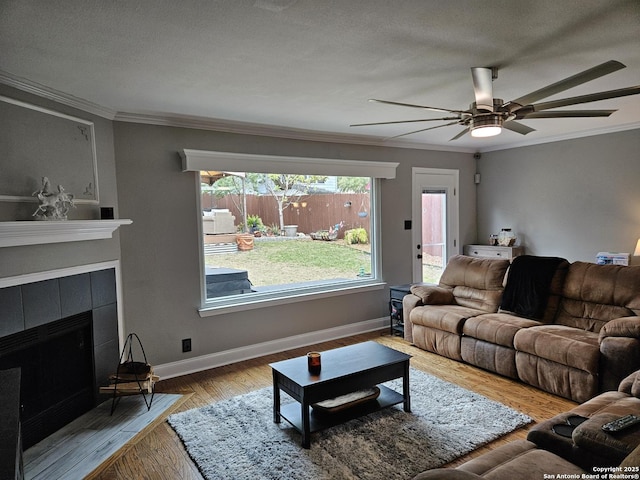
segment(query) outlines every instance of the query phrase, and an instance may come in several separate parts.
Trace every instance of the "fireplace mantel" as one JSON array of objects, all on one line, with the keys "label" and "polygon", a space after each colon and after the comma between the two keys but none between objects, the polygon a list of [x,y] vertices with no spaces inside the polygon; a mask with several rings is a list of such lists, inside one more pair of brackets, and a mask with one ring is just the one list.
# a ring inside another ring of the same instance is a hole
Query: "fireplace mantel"
[{"label": "fireplace mantel", "polygon": [[111,238],[114,231],[122,225],[132,224],[132,220],[126,219],[116,220],[75,220],[53,221],[20,221],[0,222],[0,247],[7,247],[90,240],[105,239]]}]

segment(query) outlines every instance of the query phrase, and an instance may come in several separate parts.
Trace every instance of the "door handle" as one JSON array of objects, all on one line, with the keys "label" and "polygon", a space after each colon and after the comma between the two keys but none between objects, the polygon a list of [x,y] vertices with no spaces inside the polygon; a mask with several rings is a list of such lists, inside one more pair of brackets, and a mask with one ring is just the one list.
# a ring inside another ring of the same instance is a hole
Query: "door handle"
[{"label": "door handle", "polygon": [[419,254],[415,257],[418,259],[422,259],[424,257],[420,254]]}]

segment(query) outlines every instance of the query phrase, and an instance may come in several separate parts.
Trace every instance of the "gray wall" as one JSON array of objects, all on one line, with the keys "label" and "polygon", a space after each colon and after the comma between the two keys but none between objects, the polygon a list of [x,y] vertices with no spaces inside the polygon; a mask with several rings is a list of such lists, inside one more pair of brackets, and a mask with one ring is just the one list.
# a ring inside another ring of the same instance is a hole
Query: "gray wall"
[{"label": "gray wall", "polygon": [[[127,333],[136,332],[142,337],[151,363],[160,364],[385,316],[387,312],[386,292],[360,293],[205,318],[198,317],[199,279],[195,174],[181,172],[178,153],[182,148],[399,162],[396,179],[381,182],[383,279],[390,284],[405,283],[411,280],[411,232],[403,229],[403,221],[411,217],[411,170],[412,166],[460,169],[460,245],[483,241],[504,226],[514,228],[531,254],[562,256],[572,260],[592,261],[599,250],[632,251],[640,234],[640,161],[640,136],[638,130],[487,153],[476,163],[483,180],[477,189],[472,180],[477,166],[470,154],[309,142],[110,121],[0,84],[0,93],[95,122],[101,206],[115,206],[117,218],[130,218],[135,222],[118,230],[113,239],[0,249],[0,277],[117,259],[122,259],[124,319]],[[28,219],[37,204],[0,202],[0,221]],[[84,206],[73,211],[69,218],[98,218],[98,206]],[[188,354],[181,353],[180,338],[192,337],[194,350]],[[0,157],[0,169],[7,157]]]},{"label": "gray wall", "polygon": [[[478,187],[478,240],[484,244],[490,233],[498,233],[502,227],[512,227],[519,236],[529,254],[565,257],[571,261],[579,260],[593,262],[599,251],[633,252],[640,232],[640,129],[621,132],[501,151],[484,153],[478,163],[478,170],[481,174],[481,183]],[[632,263],[637,264],[639,259],[632,258]]]},{"label": "gray wall", "polygon": [[[377,291],[347,295],[203,318],[197,314],[200,297],[197,225],[200,215],[196,208],[195,173],[182,173],[178,152],[184,148],[269,154],[400,162],[396,180],[382,180],[382,251],[384,280],[390,284],[411,282],[411,232],[404,230],[403,220],[411,218],[411,166],[460,169],[461,239],[467,244],[475,239],[475,162],[470,154],[370,147],[289,140],[188,129],[115,122],[114,129],[120,216],[133,219],[133,224],[121,232],[125,319],[128,330],[140,334],[152,362],[160,364],[386,316],[388,292]],[[187,355],[181,352],[181,338],[193,338],[193,351]]]},{"label": "gray wall", "polygon": [[[120,255],[120,246],[117,230],[113,239],[28,246],[0,248],[0,277],[4,277],[119,259]],[[98,175],[101,205],[114,207],[117,215],[118,199],[116,183],[112,122],[103,118],[0,84],[0,94],[94,122],[98,163]],[[31,216],[37,207],[37,203],[25,202],[0,202],[0,221],[31,220]],[[69,219],[99,219],[99,205],[81,205],[69,212]],[[0,155],[0,174],[9,160],[6,155]],[[54,181],[55,171],[41,173]],[[38,142],[36,134],[27,141]]]}]

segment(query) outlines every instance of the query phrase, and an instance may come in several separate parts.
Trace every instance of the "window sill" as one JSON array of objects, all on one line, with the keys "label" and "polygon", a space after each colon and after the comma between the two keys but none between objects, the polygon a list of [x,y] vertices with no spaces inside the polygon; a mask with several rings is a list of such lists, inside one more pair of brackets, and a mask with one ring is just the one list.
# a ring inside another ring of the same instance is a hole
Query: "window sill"
[{"label": "window sill", "polygon": [[292,292],[288,294],[283,294],[276,297],[266,298],[264,297],[251,299],[249,293],[245,301],[244,297],[235,299],[234,303],[227,303],[216,305],[206,305],[198,309],[199,314],[201,318],[224,314],[261,308],[288,304],[319,299],[383,289],[387,284],[384,282],[377,281],[374,283],[362,284],[348,287],[336,285],[336,288],[326,289],[321,291],[298,293]]}]

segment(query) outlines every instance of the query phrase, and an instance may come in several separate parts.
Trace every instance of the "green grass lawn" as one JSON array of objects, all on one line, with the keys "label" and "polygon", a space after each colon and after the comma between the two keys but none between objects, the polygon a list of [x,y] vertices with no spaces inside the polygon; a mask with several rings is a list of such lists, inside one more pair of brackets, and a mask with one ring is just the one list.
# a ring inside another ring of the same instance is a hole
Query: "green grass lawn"
[{"label": "green grass lawn", "polygon": [[366,274],[371,273],[371,256],[366,250],[369,246],[348,246],[340,241],[333,242],[309,240],[264,241],[255,240],[253,250],[227,254],[214,254],[206,256],[206,264],[209,266],[248,270],[251,283],[255,286],[264,286],[334,279],[356,278],[362,268]]}]

